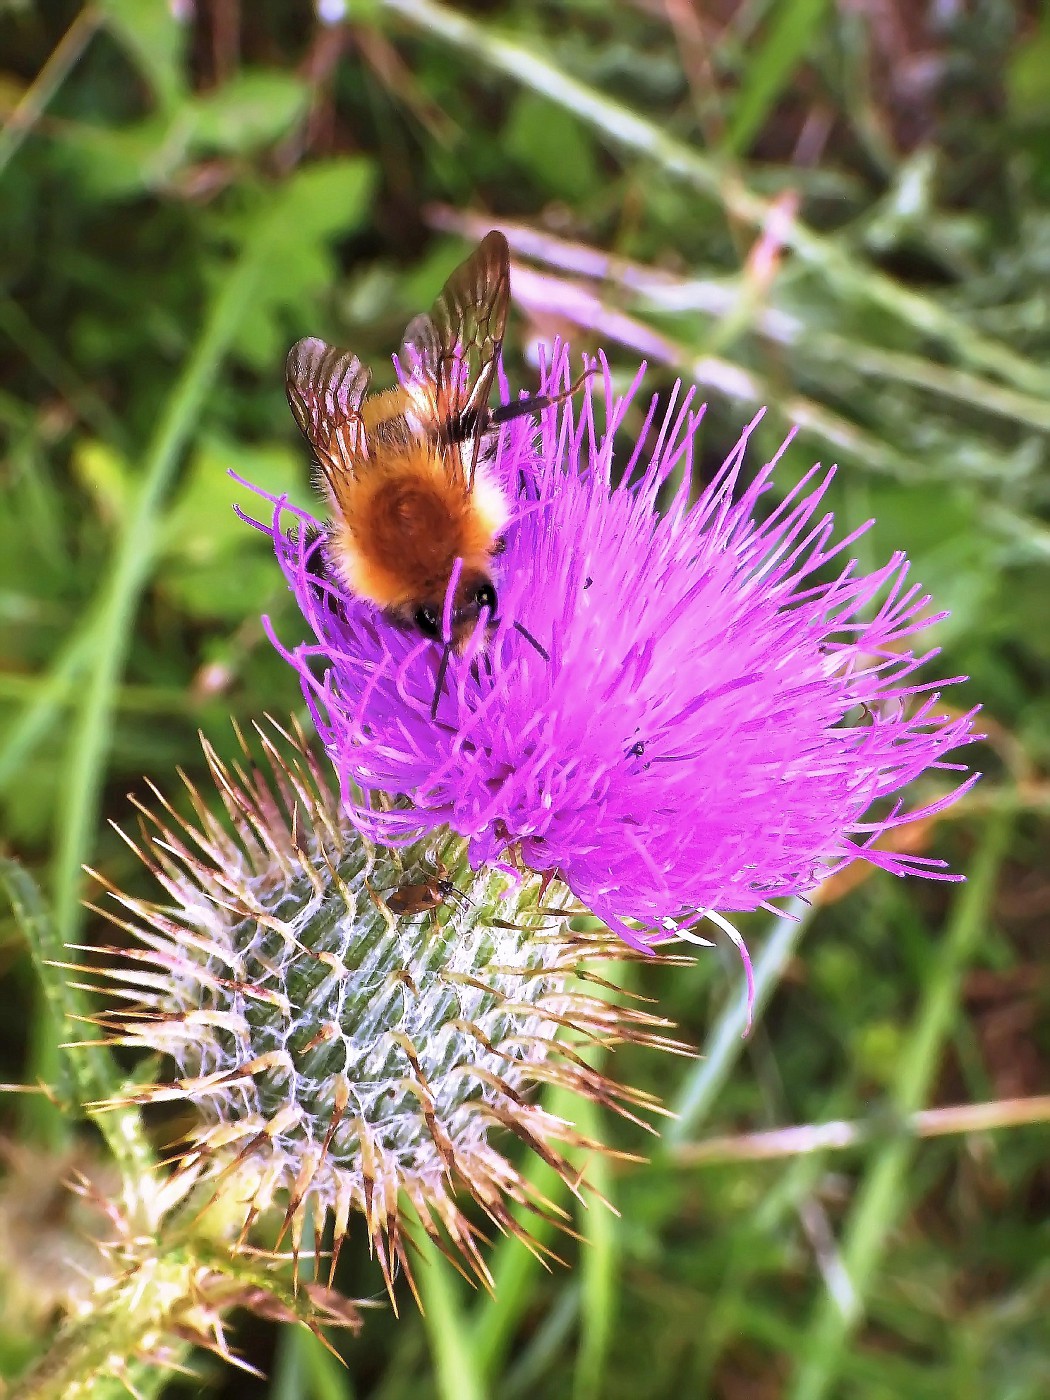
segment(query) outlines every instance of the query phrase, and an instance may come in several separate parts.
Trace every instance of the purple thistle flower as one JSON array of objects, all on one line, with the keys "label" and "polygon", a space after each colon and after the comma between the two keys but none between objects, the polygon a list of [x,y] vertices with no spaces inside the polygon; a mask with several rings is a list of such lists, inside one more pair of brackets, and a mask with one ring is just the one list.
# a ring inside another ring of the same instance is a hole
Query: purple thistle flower
[{"label": "purple thistle flower", "polygon": [[[325,573],[318,523],[274,497],[269,533],[288,582],[317,640],[289,649],[270,638],[298,673],[314,722],[338,773],[351,818],[373,839],[398,844],[445,825],[468,839],[472,864],[493,863],[511,846],[535,870],[556,870],[586,906],[635,947],[659,943],[701,913],[755,910],[780,897],[809,895],[825,877],[859,857],[894,873],[953,879],[940,860],[877,849],[876,838],[899,824],[943,810],[976,780],[976,775],[919,811],[905,811],[898,791],[929,768],[960,769],[944,756],[972,738],[973,717],[938,714],[938,689],[957,680],[920,684],[914,673],[937,652],[915,653],[909,641],[936,621],[901,552],[867,575],[847,553],[866,526],[835,542],[832,515],[820,509],[834,471],[816,466],[762,519],[756,517],[783,447],[746,488],[740,478],[753,420],[710,485],[694,501],[693,446],[702,413],[676,391],[649,448],[638,447],[613,484],[613,440],[642,379],[617,398],[606,366],[603,380],[589,381],[580,402],[547,409],[538,430],[525,419],[504,427],[496,470],[515,506],[499,570],[500,619],[486,641],[481,622],[464,654],[451,658],[435,718],[430,717],[442,647],[397,627],[372,605],[349,595]],[[555,393],[571,381],[564,350],[544,377],[543,392]],[[657,417],[654,400],[637,441],[648,444]],[[661,487],[673,492],[662,514],[654,510]]]}]

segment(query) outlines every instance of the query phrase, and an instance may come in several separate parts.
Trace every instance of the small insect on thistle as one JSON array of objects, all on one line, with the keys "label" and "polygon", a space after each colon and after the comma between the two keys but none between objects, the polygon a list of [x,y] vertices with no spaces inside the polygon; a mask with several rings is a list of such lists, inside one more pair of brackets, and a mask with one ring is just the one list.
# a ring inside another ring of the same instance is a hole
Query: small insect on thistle
[{"label": "small insect on thistle", "polygon": [[443,904],[453,904],[458,908],[469,906],[470,900],[456,885],[445,871],[440,871],[432,877],[419,883],[404,883],[384,896],[384,902],[393,914],[400,916],[413,916],[439,907]]},{"label": "small insect on thistle", "polygon": [[[354,354],[315,338],[302,339],[291,349],[286,366],[286,392],[297,423],[316,454],[319,482],[330,509],[319,558],[320,578],[330,569],[333,582],[382,608],[391,619],[443,644],[432,711],[435,716],[451,651],[462,651],[483,617],[487,631],[498,623],[498,598],[493,565],[503,550],[502,534],[510,519],[510,504],[493,471],[501,423],[543,409],[574,393],[586,375],[563,394],[538,394],[491,409],[489,401],[503,339],[509,302],[509,247],[503,234],[493,230],[450,276],[429,314],[417,315],[405,330],[399,360],[402,380],[397,387],[368,396],[370,372]],[[547,661],[548,653],[519,622],[515,626]],[[446,600],[457,564],[459,569],[446,617]]]}]

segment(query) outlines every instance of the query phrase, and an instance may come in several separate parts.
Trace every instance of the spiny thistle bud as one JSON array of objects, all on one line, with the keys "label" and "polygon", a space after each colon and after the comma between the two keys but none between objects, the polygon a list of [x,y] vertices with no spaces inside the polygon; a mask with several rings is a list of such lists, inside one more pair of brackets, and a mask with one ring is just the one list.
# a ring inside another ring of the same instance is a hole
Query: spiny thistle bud
[{"label": "spiny thistle bud", "polygon": [[176,1174],[167,1179],[151,1174],[123,1181],[112,1163],[104,1164],[83,1144],[56,1158],[26,1148],[5,1151],[15,1169],[0,1199],[0,1243],[4,1265],[0,1294],[12,1337],[15,1318],[28,1333],[57,1316],[65,1322],[52,1344],[21,1378],[16,1394],[26,1400],[83,1400],[119,1392],[137,1395],[156,1369],[183,1370],[191,1347],[200,1347],[241,1368],[259,1374],[230,1348],[225,1317],[239,1307],[271,1320],[300,1320],[319,1333],[322,1326],[357,1329],[361,1319],[354,1304],[316,1283],[307,1284],[299,1296],[281,1279],[274,1259],[232,1260],[227,1241],[228,1221],[211,1216],[203,1229],[192,1175]]},{"label": "spiny thistle bud", "polygon": [[406,1201],[432,1240],[487,1281],[478,1229],[456,1200],[468,1196],[498,1229],[526,1236],[510,1206],[546,1207],[492,1139],[496,1129],[518,1136],[579,1192],[581,1174],[564,1156],[566,1147],[599,1147],[529,1097],[540,1084],[568,1087],[633,1119],[635,1108],[657,1109],[648,1095],[614,1085],[580,1056],[582,1046],[630,1041],[677,1049],[664,1020],[601,997],[601,980],[580,964],[592,959],[636,956],[609,935],[571,933],[567,919],[578,910],[565,887],[504,865],[469,873],[460,841],[446,837],[394,851],[373,847],[350,826],[298,731],[292,736],[274,726],[279,739],[259,730],[266,766],[225,765],[206,743],[207,762],[230,822],[225,826],[190,785],[197,822],[185,821],[164,799],[159,815],[142,806],[142,840],[133,846],[164,887],[168,903],[148,903],[107,887],[132,918],[122,923],[138,946],[103,950],[114,959],[96,970],[127,1005],[99,1019],[113,1043],[161,1051],[177,1063],[178,1078],[134,1092],[135,1103],[182,1100],[197,1110],[178,1174],[215,1183],[225,1208],[239,1212],[242,1239],[260,1214],[279,1203],[285,1211],[276,1246],[288,1238],[297,1261],[306,1219],[333,1219],[333,1268],[355,1212],[362,1214],[389,1291],[399,1261],[411,1283]]}]

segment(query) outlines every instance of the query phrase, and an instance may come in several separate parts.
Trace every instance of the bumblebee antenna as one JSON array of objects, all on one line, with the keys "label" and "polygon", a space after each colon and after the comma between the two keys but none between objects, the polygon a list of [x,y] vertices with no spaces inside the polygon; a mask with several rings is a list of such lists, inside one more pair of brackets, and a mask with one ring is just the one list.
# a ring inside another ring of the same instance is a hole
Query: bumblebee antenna
[{"label": "bumblebee antenna", "polygon": [[446,589],[442,609],[440,638],[443,642],[443,646],[430,713],[432,720],[436,720],[440,700],[454,643],[453,624],[455,613],[455,598],[463,567],[463,557],[457,557],[453,563]]},{"label": "bumblebee antenna", "polygon": [[436,721],[440,699],[443,689],[452,650],[452,643],[450,639],[444,643],[438,669],[434,693],[430,711],[431,719]]},{"label": "bumblebee antenna", "polygon": [[489,421],[493,424],[501,424],[523,416],[529,415],[567,400],[574,396],[590,376],[597,372],[599,366],[591,365],[567,389],[553,395],[545,393],[534,395],[499,406],[489,413]]},{"label": "bumblebee antenna", "polygon": [[515,620],[512,624],[515,630],[522,634],[526,639],[541,656],[546,662],[550,662],[550,654],[526,628],[520,622]]}]

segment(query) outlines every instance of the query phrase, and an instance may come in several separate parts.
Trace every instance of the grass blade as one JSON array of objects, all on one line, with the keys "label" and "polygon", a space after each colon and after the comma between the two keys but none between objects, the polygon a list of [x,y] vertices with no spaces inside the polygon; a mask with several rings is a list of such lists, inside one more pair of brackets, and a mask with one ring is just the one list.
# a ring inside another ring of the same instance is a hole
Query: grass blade
[{"label": "grass blade", "polygon": [[155,556],[161,507],[182,451],[192,433],[219,366],[248,307],[265,264],[272,224],[267,218],[259,223],[216,295],[199,338],[172,391],[146,454],[142,485],[118,542],[109,577],[101,590],[93,655],[81,707],[73,722],[68,751],[66,798],[59,816],[53,879],[55,918],[63,942],[74,941],[80,915],[80,870],[90,857],[105,763],[111,744],[116,694],[128,651],[135,614]]},{"label": "grass blade", "polygon": [[[825,1292],[816,1309],[801,1350],[804,1358],[788,1393],[793,1400],[820,1400],[834,1391],[850,1337],[863,1317],[865,1296],[901,1208],[910,1161],[914,1157],[915,1143],[897,1138],[882,1147],[873,1160],[854,1203],[842,1245],[842,1264],[850,1287],[848,1303]],[[893,1105],[902,1114],[913,1114],[923,1105],[931,1087],[958,1007],[961,978],[976,949],[994,893],[996,879],[1011,828],[1010,818],[1001,815],[993,818],[970,880],[957,897],[947,934],[937,949],[926,993],[909,1042],[903,1050]]]},{"label": "grass blade", "polygon": [[781,0],[763,41],[760,45],[750,47],[746,69],[730,115],[724,146],[737,155],[745,150],[764,125],[778,99],[785,91],[819,30],[829,6],[828,0]]},{"label": "grass blade", "polygon": [[[385,6],[411,26],[435,37],[574,113],[611,144],[635,152],[722,205],[727,215],[760,230],[768,227],[775,216],[772,202],[750,191],[739,178],[726,173],[719,161],[680,141],[629,108],[572,77],[524,44],[492,34],[485,25],[431,0],[384,0]],[[785,244],[838,294],[879,307],[921,337],[934,337],[964,362],[991,372],[1016,387],[1039,396],[1050,394],[1050,373],[1001,342],[985,336],[928,296],[911,290],[863,262],[833,238],[822,236],[798,220],[777,220]]]},{"label": "grass blade", "polygon": [[473,1353],[470,1328],[461,1303],[457,1275],[433,1244],[421,1232],[419,1244],[420,1266],[416,1275],[424,1308],[424,1321],[432,1357],[435,1383],[439,1400],[484,1400],[486,1390]]},{"label": "grass blade", "polygon": [[[119,1096],[124,1080],[109,1050],[103,1046],[71,1045],[61,1049],[61,1041],[79,1041],[86,1035],[82,1019],[90,1012],[84,994],[71,986],[62,970],[52,964],[65,960],[66,952],[42,895],[28,871],[14,860],[0,857],[0,882],[22,931],[38,975],[44,998],[43,1017],[49,1024],[37,1032],[53,1048],[42,1057],[48,1063],[57,1058],[66,1072],[54,1086],[65,1121],[71,1108]],[[152,1170],[153,1158],[137,1110],[128,1106],[93,1115],[126,1179],[133,1180]],[[45,1131],[52,1135],[50,1124],[44,1124]]]},{"label": "grass blade", "polygon": [[[618,1256],[618,1219],[602,1201],[592,1201],[588,1210],[577,1213],[577,1225],[584,1237],[580,1258],[582,1281],[580,1305],[580,1337],[573,1383],[573,1400],[599,1400],[606,1394],[607,1368],[617,1310]],[[587,1180],[610,1204],[614,1204],[615,1187],[608,1159],[595,1152],[587,1159]],[[583,1098],[572,1105],[573,1115],[581,1132],[599,1141],[605,1136],[598,1106]]]},{"label": "grass blade", "polygon": [[28,88],[0,131],[0,174],[4,170],[38,120],[61,85],[77,63],[101,21],[101,17],[93,5],[84,5],[63,37],[52,51],[46,63]]},{"label": "grass blade", "polygon": [[94,627],[91,619],[83,618],[67,639],[47,674],[41,677],[37,689],[9,730],[0,753],[0,793],[8,792],[29,757],[53,730],[63,709],[69,690],[86,668],[94,647]]},{"label": "grass blade", "polygon": [[[687,1142],[707,1116],[746,1044],[743,1038],[747,1022],[747,1001],[745,991],[727,1004],[712,1029],[702,1052],[677,1099],[671,1106],[677,1116],[664,1135],[665,1152],[673,1153]],[[775,919],[754,964],[756,1020],[768,1002],[797,946],[815,907],[795,899],[782,915]]]}]

